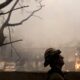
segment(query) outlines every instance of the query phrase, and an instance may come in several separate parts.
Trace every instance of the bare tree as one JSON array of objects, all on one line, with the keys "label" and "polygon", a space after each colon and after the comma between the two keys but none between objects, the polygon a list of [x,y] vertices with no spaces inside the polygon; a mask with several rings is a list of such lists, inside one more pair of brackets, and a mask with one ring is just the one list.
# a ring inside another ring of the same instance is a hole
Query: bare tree
[{"label": "bare tree", "polygon": [[[33,16],[34,16],[35,13],[42,9],[43,5],[42,4],[42,0],[4,0],[6,1],[0,4],[0,18],[3,17],[3,22],[1,22],[2,25],[0,27],[0,47],[4,45],[11,44],[11,47],[13,47],[12,43],[17,42],[22,40],[20,39],[21,40],[12,41],[11,38],[11,32],[10,28],[13,27],[18,26],[22,24],[26,21]],[[12,23],[11,22],[11,18],[13,15],[12,14],[18,10],[22,10],[26,8],[29,8],[31,5],[28,4],[26,5],[23,4],[24,1],[26,1],[26,3],[29,1],[33,1],[38,4],[38,7],[37,8],[32,10],[33,11],[26,11],[26,14],[30,13],[29,14],[28,16],[24,16],[26,17],[24,18],[20,21]],[[6,38],[4,34],[4,29],[7,28],[8,28],[9,32],[9,36],[10,42],[6,43],[4,43],[4,42]],[[6,6],[9,6],[10,5],[11,3],[10,9],[7,11],[4,10],[8,7]],[[4,17],[5,15],[6,17],[6,19],[4,19]],[[6,16],[6,15],[7,15],[8,16]]]},{"label": "bare tree", "polygon": [[[17,3],[18,5],[20,0],[15,0],[15,3],[14,1],[13,5],[9,11],[5,12],[1,9],[6,8],[6,6],[8,6],[11,2],[12,4],[13,0],[6,0],[5,2],[0,5],[1,13],[0,11],[0,16],[8,14],[6,15],[8,15],[6,20],[2,23],[0,30],[0,46],[4,45],[5,38],[4,33],[3,33],[5,28],[6,28],[7,26],[10,31],[9,27],[16,26],[20,25],[26,21],[31,17],[38,11],[42,9],[42,7],[43,7],[41,3],[43,1],[41,0],[37,1],[39,0],[34,0],[39,3],[39,5],[37,9],[32,11],[33,12],[29,12],[31,13],[27,16],[24,16],[26,17],[19,22],[17,23],[10,23],[10,19],[12,15],[13,12],[18,10],[21,9],[25,8],[30,7],[29,5],[23,6],[25,5],[20,5],[20,7],[15,8],[17,5]],[[24,1],[26,0],[22,0],[20,1]]]}]

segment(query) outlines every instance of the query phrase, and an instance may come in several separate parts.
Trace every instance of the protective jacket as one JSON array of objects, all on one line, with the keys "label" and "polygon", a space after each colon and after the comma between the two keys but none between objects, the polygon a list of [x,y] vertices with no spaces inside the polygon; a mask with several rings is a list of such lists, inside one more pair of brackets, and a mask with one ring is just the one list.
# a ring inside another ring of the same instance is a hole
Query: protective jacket
[{"label": "protective jacket", "polygon": [[63,73],[59,68],[55,67],[53,69],[49,70],[47,80],[64,80],[64,74]]}]

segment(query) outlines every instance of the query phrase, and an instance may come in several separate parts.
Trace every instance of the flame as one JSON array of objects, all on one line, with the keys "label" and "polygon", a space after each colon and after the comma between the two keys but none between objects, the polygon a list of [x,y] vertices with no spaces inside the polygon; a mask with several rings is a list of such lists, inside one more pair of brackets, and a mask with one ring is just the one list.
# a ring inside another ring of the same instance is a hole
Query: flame
[{"label": "flame", "polygon": [[78,70],[80,70],[80,63],[76,63],[75,65],[75,69]]}]

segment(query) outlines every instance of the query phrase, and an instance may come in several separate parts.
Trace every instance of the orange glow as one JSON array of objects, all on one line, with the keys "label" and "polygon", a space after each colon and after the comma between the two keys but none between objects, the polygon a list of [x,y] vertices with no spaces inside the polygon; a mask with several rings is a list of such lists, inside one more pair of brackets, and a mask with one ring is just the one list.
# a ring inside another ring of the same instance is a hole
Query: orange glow
[{"label": "orange glow", "polygon": [[80,70],[80,63],[78,63],[76,62],[75,66],[75,70]]}]

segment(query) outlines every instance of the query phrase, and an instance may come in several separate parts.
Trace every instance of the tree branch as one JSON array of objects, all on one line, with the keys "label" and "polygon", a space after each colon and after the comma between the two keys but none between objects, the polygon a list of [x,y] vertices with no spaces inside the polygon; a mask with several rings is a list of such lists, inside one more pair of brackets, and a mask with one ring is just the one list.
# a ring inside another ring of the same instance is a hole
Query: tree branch
[{"label": "tree branch", "polygon": [[0,47],[6,45],[17,42],[22,41],[22,39],[14,41],[13,41],[6,43],[5,43],[1,45],[0,46]]},{"label": "tree branch", "polygon": [[4,3],[0,4],[0,9],[2,9],[11,3],[13,0],[6,0]]},{"label": "tree branch", "polygon": [[32,16],[37,12],[42,9],[43,5],[42,7],[41,2],[39,2],[40,6],[37,10],[32,11],[30,15],[24,19],[17,23],[12,23],[14,24],[10,23],[6,24],[9,26],[17,26],[23,24],[23,22],[28,21],[26,20],[30,19],[31,15]]},{"label": "tree branch", "polygon": [[[24,8],[28,7],[30,6],[23,6],[13,9],[13,11]],[[6,11],[8,12],[3,13],[5,12],[0,13],[0,15],[4,15],[9,13],[11,11]]]},{"label": "tree branch", "polygon": [[3,29],[8,26],[9,21],[11,16],[11,14],[14,8],[18,2],[20,0],[16,0],[10,11],[8,16],[6,20],[2,26],[1,29]]}]

